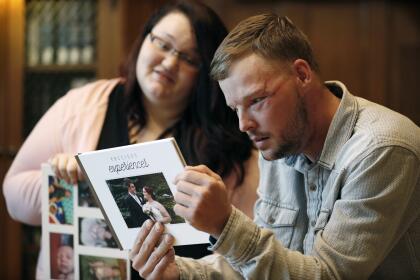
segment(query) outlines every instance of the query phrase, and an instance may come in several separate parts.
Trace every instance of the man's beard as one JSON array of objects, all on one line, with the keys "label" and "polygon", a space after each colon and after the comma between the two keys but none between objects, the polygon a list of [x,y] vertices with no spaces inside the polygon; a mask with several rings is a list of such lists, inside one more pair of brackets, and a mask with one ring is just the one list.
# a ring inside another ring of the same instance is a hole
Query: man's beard
[{"label": "man's beard", "polygon": [[[304,143],[305,130],[307,129],[308,119],[307,111],[304,105],[303,97],[298,97],[297,103],[295,108],[295,112],[294,116],[290,121],[282,135],[282,141],[281,143],[272,154],[274,156],[268,156],[268,160],[274,160],[283,158],[288,156],[295,155],[299,154],[301,152],[303,141]],[[263,151],[262,156],[266,158]]]}]

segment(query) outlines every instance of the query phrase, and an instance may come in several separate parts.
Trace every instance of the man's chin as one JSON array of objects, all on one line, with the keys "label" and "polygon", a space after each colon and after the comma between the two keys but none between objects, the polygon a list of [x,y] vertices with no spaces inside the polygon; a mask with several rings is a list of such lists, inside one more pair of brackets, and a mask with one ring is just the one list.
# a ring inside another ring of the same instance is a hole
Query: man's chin
[{"label": "man's chin", "polygon": [[265,150],[267,151],[260,151],[262,155],[263,158],[268,161],[272,161],[280,159],[285,157],[285,155],[281,153],[271,151]]}]

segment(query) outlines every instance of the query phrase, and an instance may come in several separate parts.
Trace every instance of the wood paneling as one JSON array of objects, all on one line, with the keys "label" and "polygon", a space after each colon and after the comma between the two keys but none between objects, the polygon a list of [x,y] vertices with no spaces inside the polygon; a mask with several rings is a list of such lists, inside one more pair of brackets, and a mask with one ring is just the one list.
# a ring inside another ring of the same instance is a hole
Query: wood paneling
[{"label": "wood paneling", "polygon": [[359,10],[357,6],[349,4],[314,4],[310,6],[310,14],[307,21],[307,33],[312,43],[318,58],[323,78],[327,80],[341,80],[347,85],[351,91],[358,93],[362,91],[362,74],[360,71],[362,63],[362,52],[360,34],[362,27],[359,18]]},{"label": "wood paneling", "polygon": [[[23,56],[23,15],[24,5],[23,0],[0,0],[0,182],[3,182],[4,175],[10,165],[13,152],[20,146],[21,140],[22,114],[21,103],[22,105],[22,78]],[[21,279],[21,262],[21,225],[11,220],[8,214],[3,195],[0,199],[0,251],[3,257],[0,263],[0,279]]]},{"label": "wood paneling", "polygon": [[97,30],[97,78],[111,78],[118,77],[119,71],[119,67],[123,55],[122,52],[122,36],[121,32],[122,28],[122,17],[121,13],[122,9],[122,5],[121,1],[98,1]]},{"label": "wood paneling", "polygon": [[420,99],[418,96],[418,85],[420,70],[420,10],[408,4],[400,4],[394,6],[390,14],[389,31],[389,37],[388,44],[390,45],[389,58],[389,68],[390,73],[388,83],[390,89],[386,99],[386,105],[408,116],[419,125],[420,123]]}]

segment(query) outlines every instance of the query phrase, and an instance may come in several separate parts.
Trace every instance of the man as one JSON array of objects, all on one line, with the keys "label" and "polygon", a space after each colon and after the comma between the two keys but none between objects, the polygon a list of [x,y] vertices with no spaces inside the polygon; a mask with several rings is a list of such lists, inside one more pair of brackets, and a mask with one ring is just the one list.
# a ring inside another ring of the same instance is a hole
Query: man
[{"label": "man", "polygon": [[143,211],[142,207],[144,203],[141,198],[137,194],[135,185],[129,180],[128,179],[124,181],[128,191],[127,196],[125,199],[125,201],[129,211],[129,217],[127,217],[127,226],[130,228],[134,228],[141,227],[144,222],[145,221],[149,218]]},{"label": "man", "polygon": [[147,221],[142,228],[132,251],[133,266],[147,279],[161,278],[166,279],[332,279],[420,279],[420,129],[407,118],[388,109],[352,95],[340,81],[322,82],[317,64],[306,36],[288,18],[267,14],[245,19],[229,34],[218,49],[212,63],[212,77],[218,80],[225,96],[227,105],[237,112],[240,129],[247,133],[261,152],[259,198],[256,204],[254,223],[227,202],[226,188],[219,176],[205,166],[187,167],[175,180],[177,187],[175,211],[198,229],[211,233],[212,250],[218,253],[212,261],[175,258],[171,246],[174,238],[167,236],[159,241],[164,226]]}]

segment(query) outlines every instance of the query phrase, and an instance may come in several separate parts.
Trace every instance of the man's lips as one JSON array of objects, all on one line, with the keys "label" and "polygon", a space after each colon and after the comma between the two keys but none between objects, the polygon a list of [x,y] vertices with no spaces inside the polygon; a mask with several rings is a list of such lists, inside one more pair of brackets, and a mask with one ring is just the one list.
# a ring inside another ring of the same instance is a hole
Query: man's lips
[{"label": "man's lips", "polygon": [[265,136],[250,136],[250,139],[256,144],[261,143],[269,139],[269,137]]}]

